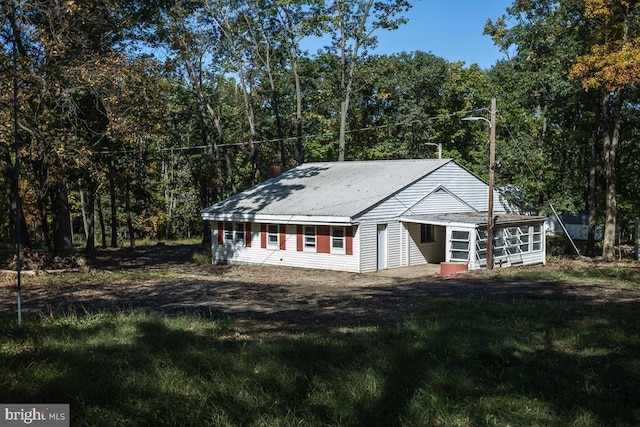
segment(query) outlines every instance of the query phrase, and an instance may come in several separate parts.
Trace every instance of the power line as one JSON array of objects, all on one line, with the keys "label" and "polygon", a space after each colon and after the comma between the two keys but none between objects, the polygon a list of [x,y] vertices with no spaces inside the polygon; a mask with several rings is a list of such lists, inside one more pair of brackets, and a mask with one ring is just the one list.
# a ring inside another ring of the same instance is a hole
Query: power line
[{"label": "power line", "polygon": [[[158,148],[158,152],[200,150],[210,148],[219,148],[228,147],[247,146],[253,144],[265,144],[295,141],[300,137],[297,136],[291,136],[291,137],[260,140],[251,142],[249,141],[209,145],[183,146]],[[487,109],[482,107],[481,109],[469,110],[429,117],[422,119],[418,119],[402,122],[397,122],[390,124],[371,126],[347,130],[347,134],[383,129],[393,127],[407,126],[415,124],[422,124],[430,121],[470,114],[476,114]],[[338,134],[338,131],[313,134],[308,134],[301,136],[305,140],[322,137],[332,136]],[[96,152],[96,154],[125,154],[136,153],[137,150],[130,149],[128,150],[117,150],[111,151],[105,150]]]}]

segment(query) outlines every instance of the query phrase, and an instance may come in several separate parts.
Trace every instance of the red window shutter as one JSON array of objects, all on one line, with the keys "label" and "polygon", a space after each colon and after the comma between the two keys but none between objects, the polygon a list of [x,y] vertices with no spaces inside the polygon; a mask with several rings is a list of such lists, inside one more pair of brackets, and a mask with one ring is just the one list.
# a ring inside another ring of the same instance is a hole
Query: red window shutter
[{"label": "red window shutter", "polygon": [[266,224],[261,224],[260,231],[261,244],[261,248],[266,248],[267,246],[267,239]]},{"label": "red window shutter", "polygon": [[316,236],[317,252],[320,253],[330,253],[330,226],[318,226],[317,229],[317,238]]},{"label": "red window shutter", "polygon": [[345,232],[345,254],[348,255],[353,255],[353,227],[346,227]]},{"label": "red window shutter", "polygon": [[247,247],[251,247],[252,235],[252,224],[250,223],[245,223],[245,246]]},{"label": "red window shutter", "polygon": [[297,251],[303,251],[303,229],[302,225],[298,225],[297,228],[296,235],[297,247]]},{"label": "red window shutter", "polygon": [[282,250],[286,250],[286,225],[280,225],[279,229],[280,233],[279,238],[279,249]]},{"label": "red window shutter", "polygon": [[224,243],[224,222],[220,221],[218,221],[217,224],[217,229],[218,235],[217,237],[218,245],[223,245]]}]

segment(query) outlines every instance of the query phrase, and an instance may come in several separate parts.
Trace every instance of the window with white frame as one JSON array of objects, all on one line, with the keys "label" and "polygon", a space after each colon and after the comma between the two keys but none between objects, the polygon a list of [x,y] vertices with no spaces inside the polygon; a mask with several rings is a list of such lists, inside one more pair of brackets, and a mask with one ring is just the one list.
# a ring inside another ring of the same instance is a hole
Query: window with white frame
[{"label": "window with white frame", "polygon": [[238,244],[244,244],[245,242],[245,224],[243,223],[234,223],[234,227],[235,231],[234,236],[234,241]]},{"label": "window with white frame", "polygon": [[267,247],[275,248],[279,247],[279,229],[278,225],[270,224],[269,224],[267,228]]},{"label": "window with white frame", "polygon": [[229,243],[233,242],[234,238],[234,226],[233,228],[234,223],[232,222],[225,222],[224,225],[224,241]]},{"label": "window with white frame", "polygon": [[469,261],[469,231],[453,230],[451,236],[450,260],[454,261]]},{"label": "window with white frame", "polygon": [[542,226],[538,225],[534,226],[532,226],[532,250],[535,251],[541,251],[542,247]]},{"label": "window with white frame", "polygon": [[304,226],[304,238],[303,245],[305,251],[316,251],[316,226]]},{"label": "window with white frame", "polygon": [[476,249],[475,253],[476,255],[476,259],[480,262],[486,262],[487,250],[487,240],[488,234],[486,229],[478,229],[476,235]]},{"label": "window with white frame", "polygon": [[539,224],[532,226],[527,226],[509,227],[496,230],[496,239],[499,252],[495,251],[496,256],[500,256],[516,254],[542,250],[542,228]]},{"label": "window with white frame", "polygon": [[246,232],[245,229],[245,223],[239,222],[224,222],[224,243],[232,243],[235,245],[244,245],[245,243]]},{"label": "window with white frame", "polygon": [[345,253],[345,227],[331,227],[331,253]]}]

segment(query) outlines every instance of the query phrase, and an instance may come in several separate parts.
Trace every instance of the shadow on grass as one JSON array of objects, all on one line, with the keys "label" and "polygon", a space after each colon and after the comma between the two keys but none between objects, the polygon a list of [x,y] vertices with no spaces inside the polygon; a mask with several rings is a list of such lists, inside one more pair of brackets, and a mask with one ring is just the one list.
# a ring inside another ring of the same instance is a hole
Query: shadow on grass
[{"label": "shadow on grass", "polygon": [[343,329],[330,334],[309,332],[282,339],[244,341],[227,332],[224,324],[195,316],[168,317],[140,312],[32,319],[19,331],[11,318],[0,318],[0,403],[55,402],[71,404],[73,425],[376,425],[637,425],[640,421],[640,333],[637,328],[640,314],[635,308],[532,301],[511,303],[440,298],[427,301],[424,309],[394,325]]},{"label": "shadow on grass", "polygon": [[180,267],[191,264],[195,253],[201,253],[207,250],[200,243],[184,244],[165,244],[161,242],[154,245],[139,246],[132,250],[129,248],[105,249],[98,249],[95,256],[91,261],[92,268],[114,271],[132,271],[145,270],[164,269],[171,266]]}]

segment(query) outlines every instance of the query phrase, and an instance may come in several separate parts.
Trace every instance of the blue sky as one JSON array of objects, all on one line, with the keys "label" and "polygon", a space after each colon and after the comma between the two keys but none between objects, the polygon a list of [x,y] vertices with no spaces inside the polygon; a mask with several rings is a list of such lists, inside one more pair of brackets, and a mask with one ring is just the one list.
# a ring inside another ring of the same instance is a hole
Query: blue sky
[{"label": "blue sky", "polygon": [[489,36],[483,35],[483,31],[487,18],[495,20],[506,12],[507,7],[512,6],[513,0],[411,0],[413,7],[405,16],[409,17],[409,22],[395,31],[381,31],[377,34],[379,43],[376,53],[385,54],[419,50],[432,53],[449,61],[464,61],[468,65],[476,62],[483,68],[489,68],[503,56]]},{"label": "blue sky", "polygon": [[[410,19],[408,23],[393,31],[380,30],[375,34],[378,38],[378,48],[373,52],[379,54],[387,54],[416,51],[430,52],[451,62],[463,61],[468,65],[475,63],[486,69],[494,65],[497,60],[504,57],[493,43],[490,37],[483,35],[484,26],[488,17],[494,21],[506,12],[506,8],[513,4],[513,0],[410,0],[414,7],[404,16]],[[312,46],[302,46],[312,51]]]}]

